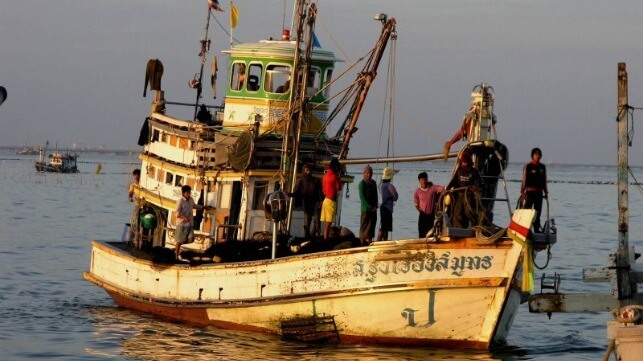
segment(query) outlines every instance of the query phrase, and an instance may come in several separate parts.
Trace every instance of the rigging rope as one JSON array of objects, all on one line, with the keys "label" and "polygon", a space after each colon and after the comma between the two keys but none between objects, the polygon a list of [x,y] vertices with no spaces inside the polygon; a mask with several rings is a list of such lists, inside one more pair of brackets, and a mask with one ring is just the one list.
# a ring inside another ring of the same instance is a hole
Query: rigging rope
[{"label": "rigging rope", "polygon": [[211,8],[210,10],[209,10],[212,16],[220,27],[223,32],[234,40],[237,44],[241,44],[242,42],[231,36],[231,35],[226,29],[219,21],[215,15],[215,14]]},{"label": "rigging rope", "polygon": [[465,215],[471,220],[476,220],[475,225],[470,228],[475,231],[475,237],[479,244],[492,244],[496,242],[501,238],[506,235],[506,228],[502,228],[494,224],[488,220],[487,212],[477,191],[471,190],[471,187],[464,187],[460,188],[455,188],[447,190],[441,194],[438,200],[438,208],[435,214],[447,212],[444,203],[444,197],[448,195],[452,198],[451,204],[454,204],[455,198],[453,194],[458,193],[458,197],[464,197]]}]

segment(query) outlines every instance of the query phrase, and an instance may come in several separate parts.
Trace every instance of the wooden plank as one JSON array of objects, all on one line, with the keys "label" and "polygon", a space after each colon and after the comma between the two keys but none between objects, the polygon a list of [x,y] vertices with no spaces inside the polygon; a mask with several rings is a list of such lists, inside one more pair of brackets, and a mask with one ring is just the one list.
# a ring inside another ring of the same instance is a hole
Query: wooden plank
[{"label": "wooden plank", "polygon": [[609,311],[615,308],[619,307],[619,300],[612,295],[602,294],[537,294],[529,297],[529,311],[532,313],[587,312],[596,312]]},{"label": "wooden plank", "polygon": [[583,269],[583,282],[589,282],[587,283],[598,282],[610,282],[613,277],[615,277],[615,271],[608,268],[589,268],[587,269]]}]

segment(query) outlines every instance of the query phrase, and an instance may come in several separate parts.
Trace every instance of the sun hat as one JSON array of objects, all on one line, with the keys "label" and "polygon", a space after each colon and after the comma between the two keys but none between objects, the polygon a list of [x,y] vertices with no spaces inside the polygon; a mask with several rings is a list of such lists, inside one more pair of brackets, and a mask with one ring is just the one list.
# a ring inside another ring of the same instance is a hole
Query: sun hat
[{"label": "sun hat", "polygon": [[395,173],[393,169],[391,168],[385,167],[387,168],[384,168],[382,176],[382,180],[391,180],[393,177]]}]

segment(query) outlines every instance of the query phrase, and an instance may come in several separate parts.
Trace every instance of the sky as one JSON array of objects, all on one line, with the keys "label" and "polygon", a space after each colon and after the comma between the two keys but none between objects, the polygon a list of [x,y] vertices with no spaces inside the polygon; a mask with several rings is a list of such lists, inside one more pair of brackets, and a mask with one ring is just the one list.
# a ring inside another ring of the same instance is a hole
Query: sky
[{"label": "sky", "polygon": [[[594,0],[342,0],[319,0],[316,34],[322,46],[346,61],[336,67],[335,75],[371,49],[379,35],[380,25],[372,19],[375,13],[385,13],[397,19],[394,137],[392,143],[395,156],[441,153],[444,144],[459,127],[470,103],[472,86],[484,81],[495,89],[498,138],[509,147],[511,162],[528,162],[531,148],[538,146],[542,149],[545,164],[616,164],[616,108],[617,62],[627,62],[630,105],[643,108],[643,3],[639,0],[608,1]],[[196,94],[186,84],[199,70],[199,39],[204,34],[207,0],[0,0],[0,85],[8,89],[8,99],[0,108],[0,146],[23,146],[57,142],[60,147],[79,146],[136,149],[139,130],[150,109],[151,97],[142,98],[147,59],[160,58],[165,68],[162,84],[168,101],[193,102]],[[383,116],[388,57],[383,62],[352,141],[350,157],[372,157],[386,147],[386,140],[379,141],[383,120],[388,128],[389,116]],[[242,43],[281,36],[284,0],[238,0],[239,20],[233,36]],[[215,22],[211,25],[212,52],[218,56],[221,74],[227,59],[221,52],[229,47],[230,39]],[[631,165],[643,165],[643,137],[634,131],[633,145],[629,150]],[[216,12],[217,19],[227,28],[230,2],[219,0],[225,12]],[[643,111],[634,111],[634,130],[640,129]],[[293,0],[286,0],[286,23],[290,23]],[[206,104],[221,105],[221,99],[207,99]],[[223,95],[223,84],[220,80],[218,92]]]}]

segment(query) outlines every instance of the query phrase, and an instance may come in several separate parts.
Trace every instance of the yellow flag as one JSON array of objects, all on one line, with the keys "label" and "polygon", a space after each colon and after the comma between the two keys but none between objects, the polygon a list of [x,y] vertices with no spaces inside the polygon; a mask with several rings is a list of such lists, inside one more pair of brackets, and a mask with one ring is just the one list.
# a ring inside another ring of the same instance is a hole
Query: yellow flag
[{"label": "yellow flag", "polygon": [[238,19],[238,8],[231,4],[230,13],[230,27],[234,29],[236,27]]}]

